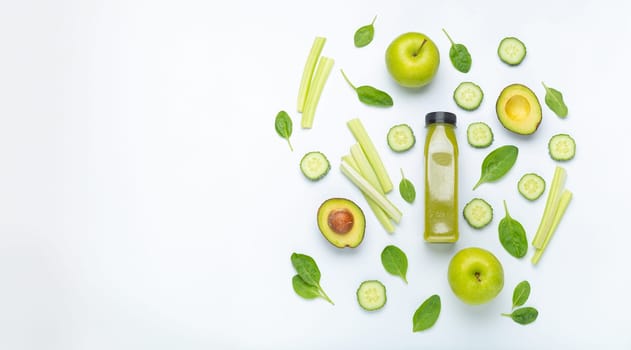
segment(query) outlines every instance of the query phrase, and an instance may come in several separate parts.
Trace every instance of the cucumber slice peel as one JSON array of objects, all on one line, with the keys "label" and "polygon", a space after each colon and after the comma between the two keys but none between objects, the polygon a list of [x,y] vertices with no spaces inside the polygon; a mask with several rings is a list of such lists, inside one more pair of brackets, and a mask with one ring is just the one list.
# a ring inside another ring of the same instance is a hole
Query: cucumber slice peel
[{"label": "cucumber slice peel", "polygon": [[385,304],[387,299],[385,286],[381,282],[377,280],[368,280],[361,283],[356,293],[358,304],[365,310],[370,311],[374,311],[382,308]]},{"label": "cucumber slice peel", "polygon": [[493,210],[491,206],[488,202],[481,198],[474,198],[466,204],[463,210],[463,215],[468,224],[473,228],[480,229],[488,225],[492,221],[493,215]]},{"label": "cucumber slice peel", "polygon": [[528,200],[533,201],[537,199],[544,193],[546,185],[545,181],[542,177],[537,174],[533,173],[527,173],[522,176],[518,182],[518,190],[521,195]]},{"label": "cucumber slice peel", "polygon": [[469,144],[473,147],[478,148],[484,148],[490,146],[494,140],[494,136],[492,130],[486,123],[482,122],[475,122],[468,125],[467,131],[467,140]]},{"label": "cucumber slice peel", "polygon": [[498,55],[501,61],[509,65],[513,66],[518,65],[522,62],[526,55],[527,51],[525,46],[523,42],[517,38],[513,37],[504,37],[500,42],[498,49]]},{"label": "cucumber slice peel", "polygon": [[322,152],[317,151],[313,151],[305,154],[300,162],[300,168],[302,172],[305,177],[312,181],[317,181],[326,176],[330,169],[331,168],[330,163],[327,158]]},{"label": "cucumber slice peel", "polygon": [[390,128],[387,134],[387,142],[389,147],[395,152],[399,153],[404,152],[410,149],[414,146],[416,140],[412,128],[407,124],[399,124]]},{"label": "cucumber slice peel", "polygon": [[575,157],[576,144],[574,139],[570,135],[566,134],[556,134],[550,138],[548,145],[549,154],[553,160],[560,161],[566,161],[570,160]]},{"label": "cucumber slice peel", "polygon": [[461,108],[468,111],[473,111],[479,107],[483,99],[484,94],[481,88],[476,84],[472,82],[462,82],[455,89],[453,94],[453,98],[456,104]]}]

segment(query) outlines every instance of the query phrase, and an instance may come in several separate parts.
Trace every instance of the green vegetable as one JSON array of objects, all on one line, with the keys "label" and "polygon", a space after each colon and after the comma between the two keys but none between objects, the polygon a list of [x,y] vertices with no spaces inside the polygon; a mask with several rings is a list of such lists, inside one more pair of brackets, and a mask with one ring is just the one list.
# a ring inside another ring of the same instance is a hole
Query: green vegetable
[{"label": "green vegetable", "polygon": [[329,162],[326,156],[321,152],[315,151],[311,151],[304,155],[300,162],[300,168],[304,176],[308,178],[309,180],[314,181],[320,180],[322,178],[327,175],[331,167]]},{"label": "green vegetable", "polygon": [[391,127],[387,134],[387,142],[390,149],[397,153],[404,152],[410,149],[414,146],[416,140],[412,128],[407,124],[399,124]]},{"label": "green vegetable", "polygon": [[283,138],[287,140],[291,151],[293,151],[293,147],[290,141],[290,137],[292,133],[292,121],[288,113],[284,111],[279,111],[275,119],[275,128],[278,135]]},{"label": "green vegetable", "polygon": [[320,290],[316,287],[308,284],[297,274],[292,277],[292,285],[295,292],[300,296],[306,299],[313,299],[321,297]]},{"label": "green vegetable", "polygon": [[412,182],[404,176],[403,170],[401,168],[401,174],[402,178],[399,184],[399,191],[401,196],[405,201],[409,203],[413,203],[415,199],[416,195],[415,187],[414,186]]},{"label": "green vegetable", "polygon": [[478,148],[485,148],[491,145],[493,141],[494,137],[492,130],[486,123],[482,122],[474,122],[470,123],[467,129],[467,140],[469,144],[473,147]]},{"label": "green vegetable", "polygon": [[375,88],[371,86],[366,85],[355,87],[350,81],[346,75],[343,70],[340,70],[345,80],[349,85],[350,87],[354,89],[360,101],[367,105],[373,106],[388,107],[393,106],[393,101],[390,95],[385,92]]},{"label": "green vegetable", "polygon": [[369,280],[361,283],[356,292],[357,301],[361,307],[365,310],[370,311],[374,311],[382,308],[385,304],[387,300],[386,289],[384,285],[380,281],[376,280]]},{"label": "green vegetable", "polygon": [[309,89],[311,85],[314,72],[319,58],[320,58],[321,52],[326,42],[326,38],[322,37],[315,37],[309,54],[304,67],[299,89],[297,101],[297,109],[299,113],[302,113],[306,100]]},{"label": "green vegetable", "polygon": [[522,176],[518,182],[518,190],[521,195],[528,200],[533,201],[537,199],[542,195],[545,190],[545,181],[542,177],[537,174],[533,173],[527,173]]},{"label": "green vegetable", "polygon": [[453,94],[453,98],[456,104],[461,108],[468,111],[473,111],[479,107],[483,99],[484,95],[482,89],[476,84],[472,82],[463,82],[458,85]]},{"label": "green vegetable", "polygon": [[[297,273],[298,278],[303,281],[297,281],[296,277],[292,278],[292,282],[295,292],[302,297],[312,298],[314,287],[318,293],[318,297],[321,297],[329,302],[329,303],[334,304],[332,300],[328,296],[321,287],[320,284],[321,273],[314,259],[308,255],[296,253],[292,253],[291,258],[291,262]],[[313,287],[308,289],[305,285]]]},{"label": "green vegetable", "polygon": [[507,252],[514,257],[521,258],[527,254],[528,244],[525,230],[521,224],[521,223],[511,217],[507,208],[506,201],[503,201],[506,215],[500,222],[498,228],[500,242]]},{"label": "green vegetable", "polygon": [[568,113],[568,108],[563,100],[563,96],[561,92],[553,88],[549,87],[543,82],[542,83],[546,91],[545,98],[545,102],[548,107],[558,116],[562,118],[566,117]]},{"label": "green vegetable", "polygon": [[[351,147],[351,155],[346,155],[342,157],[342,162],[347,164],[364,178],[383,196],[383,192],[377,178],[359,144],[356,144]],[[395,228],[388,214],[372,199],[369,196],[362,192],[362,194],[366,200],[369,206],[384,229],[389,233],[394,233]]]},{"label": "green vegetable", "polygon": [[440,314],[441,308],[441,301],[439,295],[432,295],[422,303],[420,307],[416,311],[413,316],[413,332],[423,331],[430,328],[434,325],[438,318]]},{"label": "green vegetable", "polygon": [[488,225],[492,221],[493,215],[493,210],[488,202],[481,198],[474,198],[466,204],[463,210],[463,215],[468,224],[472,227],[476,229],[480,229]]},{"label": "green vegetable", "polygon": [[381,255],[381,261],[384,268],[387,272],[393,275],[401,277],[406,284],[408,283],[406,276],[407,272],[408,264],[408,260],[406,254],[399,248],[393,245],[388,245],[382,250]]},{"label": "green vegetable", "polygon": [[316,70],[313,76],[313,79],[309,87],[303,109],[301,123],[302,128],[308,129],[312,128],[314,120],[316,108],[319,103],[320,98],[326,82],[327,81],[334,64],[334,59],[323,56],[319,60]]},{"label": "green vegetable", "polygon": [[366,195],[370,198],[396,222],[400,222],[402,215],[399,209],[391,202],[387,198],[387,197],[366,180],[363,176],[348,163],[343,161],[340,166],[342,173],[362,191]]},{"label": "green vegetable", "polygon": [[524,280],[518,284],[515,288],[513,292],[512,303],[512,307],[513,309],[520,306],[523,306],[528,299],[530,294],[531,289],[530,285],[528,281]]},{"label": "green vegetable", "polygon": [[530,324],[536,320],[538,316],[538,310],[533,307],[524,307],[514,310],[511,314],[503,313],[500,315],[504,316],[509,317],[513,319],[513,321],[519,324],[524,325]]},{"label": "green vegetable", "polygon": [[483,183],[495,181],[502,177],[512,168],[516,161],[518,154],[518,148],[513,145],[506,145],[495,149],[486,156],[482,164],[481,171],[481,175],[479,180],[473,188],[474,190]]},{"label": "green vegetable", "polygon": [[522,41],[514,37],[504,37],[501,41],[498,47],[498,55],[501,61],[511,66],[519,65],[525,57],[527,52],[525,45]]},{"label": "green vegetable", "polygon": [[358,118],[354,118],[347,122],[347,125],[353,135],[363,150],[379,180],[384,194],[389,193],[393,188],[392,182],[378,153],[374,144],[365,129],[360,119]]},{"label": "green vegetable", "polygon": [[444,28],[442,30],[450,41],[451,45],[449,53],[450,59],[454,68],[463,73],[466,73],[470,70],[472,62],[471,56],[467,48],[462,44],[454,42]]},{"label": "green vegetable", "polygon": [[549,139],[548,146],[549,154],[552,159],[556,161],[567,161],[573,159],[575,155],[576,148],[576,144],[574,139],[570,135],[566,134],[556,134]]},{"label": "green vegetable", "polygon": [[561,195],[557,209],[552,220],[550,228],[546,235],[542,245],[540,249],[536,249],[532,259],[532,264],[537,264],[556,230],[573,196],[572,192],[566,189]]},{"label": "green vegetable", "polygon": [[376,15],[370,24],[363,26],[356,30],[354,37],[354,42],[355,46],[359,48],[366,46],[372,42],[374,35],[374,24],[377,17]]}]

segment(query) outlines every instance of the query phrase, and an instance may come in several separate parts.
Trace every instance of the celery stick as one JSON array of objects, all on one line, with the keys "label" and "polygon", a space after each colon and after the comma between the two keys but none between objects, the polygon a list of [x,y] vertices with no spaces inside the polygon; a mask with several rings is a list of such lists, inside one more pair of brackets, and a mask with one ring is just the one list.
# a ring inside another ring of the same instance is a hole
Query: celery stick
[{"label": "celery stick", "polygon": [[343,162],[341,164],[341,169],[344,175],[352,182],[365,194],[379,205],[396,223],[400,222],[402,215],[398,208],[386,198],[386,196],[382,194],[376,189],[354,169],[347,163]]},{"label": "celery stick", "polygon": [[557,166],[554,173],[551,187],[549,191],[548,196],[542,217],[540,224],[534,238],[533,237],[532,245],[537,249],[541,249],[544,243],[546,235],[550,229],[553,218],[558,209],[559,201],[562,192],[564,188],[564,185],[567,175],[566,171],[563,167]]},{"label": "celery stick", "polygon": [[[362,192],[363,197],[365,198],[369,206],[384,229],[389,233],[394,233],[395,228],[390,218],[380,206],[373,200],[364,193]],[[352,156],[348,155],[342,156],[342,161],[347,163],[354,169],[360,173],[359,167]]]},{"label": "celery stick", "polygon": [[557,210],[552,221],[550,229],[547,233],[545,237],[544,242],[541,248],[536,249],[535,253],[532,259],[532,264],[537,264],[558,226],[573,196],[572,192],[568,190],[564,190],[559,200],[559,205]]},{"label": "celery stick", "polygon": [[370,164],[365,154],[360,145],[357,143],[352,146],[350,150],[352,158],[353,158],[358,166],[359,171],[364,178],[369,182],[370,182],[372,186],[376,188],[380,193],[385,194],[376,174]]},{"label": "celery stick", "polygon": [[327,38],[321,37],[316,37],[313,42],[309,55],[305,64],[300,84],[297,101],[297,109],[300,114],[303,110],[306,99],[312,80],[316,65],[321,54],[323,48]]},{"label": "celery stick", "polygon": [[384,193],[389,193],[393,187],[391,180],[379,155],[371,139],[367,133],[360,119],[356,118],[347,122],[347,125],[357,141],[361,146],[371,166],[376,174],[381,185]]},{"label": "celery stick", "polygon": [[319,61],[306,97],[302,115],[301,126],[307,129],[312,127],[316,109],[325,84],[329,76],[334,63],[334,59],[322,56]]}]

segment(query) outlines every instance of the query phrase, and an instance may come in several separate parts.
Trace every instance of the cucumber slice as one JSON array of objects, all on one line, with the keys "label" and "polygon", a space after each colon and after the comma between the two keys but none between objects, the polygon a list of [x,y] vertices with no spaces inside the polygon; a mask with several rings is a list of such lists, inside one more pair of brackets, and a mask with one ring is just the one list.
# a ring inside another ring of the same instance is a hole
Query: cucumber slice
[{"label": "cucumber slice", "polygon": [[472,227],[476,229],[480,229],[488,225],[492,221],[493,215],[493,210],[489,203],[483,199],[479,198],[474,198],[466,204],[463,210],[463,215],[468,224]]},{"label": "cucumber slice", "polygon": [[528,200],[533,201],[539,198],[543,193],[545,189],[546,185],[545,181],[542,177],[537,174],[533,173],[528,173],[523,175],[518,182],[518,190],[521,195]]},{"label": "cucumber slice", "polygon": [[331,167],[329,162],[326,156],[322,153],[318,151],[313,151],[305,154],[300,162],[300,168],[305,177],[312,181],[317,181],[324,177],[329,171]]},{"label": "cucumber slice", "polygon": [[498,47],[498,55],[501,61],[509,65],[513,66],[518,65],[522,62],[526,55],[527,50],[523,42],[515,37],[506,37],[502,39]]},{"label": "cucumber slice", "polygon": [[467,137],[468,143],[472,146],[476,148],[484,148],[489,146],[493,143],[494,136],[490,127],[486,123],[482,122],[475,122],[468,125],[467,131]]},{"label": "cucumber slice", "polygon": [[377,310],[381,308],[385,305],[387,299],[386,294],[386,288],[380,281],[376,280],[369,280],[361,283],[356,293],[358,302],[360,306],[364,309],[368,311],[372,311]]},{"label": "cucumber slice", "polygon": [[405,124],[401,124],[393,126],[389,129],[387,136],[387,142],[390,148],[395,152],[404,152],[410,149],[414,146],[415,142],[415,136],[412,129],[409,125]]},{"label": "cucumber slice", "polygon": [[480,105],[483,99],[484,94],[481,88],[476,84],[472,82],[461,82],[455,90],[453,96],[454,100],[459,107],[465,110],[470,111],[477,109]]},{"label": "cucumber slice", "polygon": [[558,161],[566,161],[571,160],[575,156],[575,152],[576,146],[575,141],[570,135],[566,134],[556,134],[550,138],[548,145],[549,153],[552,159]]}]

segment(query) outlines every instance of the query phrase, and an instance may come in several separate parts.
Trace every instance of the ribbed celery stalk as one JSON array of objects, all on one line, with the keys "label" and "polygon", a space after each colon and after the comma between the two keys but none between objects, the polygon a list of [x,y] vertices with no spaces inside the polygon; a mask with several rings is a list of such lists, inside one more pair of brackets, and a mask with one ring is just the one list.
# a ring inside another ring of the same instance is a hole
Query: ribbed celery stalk
[{"label": "ribbed celery stalk", "polygon": [[312,127],[314,119],[316,108],[318,104],[324,87],[334,64],[334,59],[323,56],[320,58],[310,86],[308,90],[302,114],[301,124],[302,128],[308,129]]},{"label": "ribbed celery stalk", "polygon": [[391,180],[379,155],[371,139],[365,129],[360,119],[356,118],[347,122],[347,125],[357,141],[360,145],[378,178],[384,193],[389,193],[393,187]]},{"label": "ribbed celery stalk", "polygon": [[573,196],[572,192],[568,190],[564,190],[559,200],[559,204],[557,209],[551,222],[551,225],[549,230],[546,234],[541,248],[536,249],[532,259],[532,264],[537,264],[542,255],[546,248],[562,218]]},{"label": "ribbed celery stalk", "polygon": [[563,167],[557,166],[554,173],[553,178],[540,224],[534,238],[533,239],[532,244],[537,250],[542,248],[546,237],[550,229],[555,214],[558,210],[559,202],[562,193],[564,189],[564,185],[567,175],[566,171]]},{"label": "ribbed celery stalk", "polygon": [[304,67],[299,89],[297,101],[297,108],[298,112],[302,113],[305,103],[309,88],[310,88],[313,76],[318,60],[320,57],[323,48],[327,38],[321,37],[315,37],[309,54]]}]

